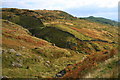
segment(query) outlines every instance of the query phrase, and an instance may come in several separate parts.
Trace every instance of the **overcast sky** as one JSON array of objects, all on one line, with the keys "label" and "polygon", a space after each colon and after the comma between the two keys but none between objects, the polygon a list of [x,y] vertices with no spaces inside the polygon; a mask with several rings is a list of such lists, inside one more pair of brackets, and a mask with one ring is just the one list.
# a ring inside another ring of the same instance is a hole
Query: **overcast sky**
[{"label": "overcast sky", "polygon": [[118,20],[118,1],[120,0],[2,0],[2,7],[5,8],[13,8],[28,9],[40,9],[55,10],[62,10],[67,12],[73,15],[73,16],[80,17],[94,16],[99,17],[103,17],[114,20]]}]

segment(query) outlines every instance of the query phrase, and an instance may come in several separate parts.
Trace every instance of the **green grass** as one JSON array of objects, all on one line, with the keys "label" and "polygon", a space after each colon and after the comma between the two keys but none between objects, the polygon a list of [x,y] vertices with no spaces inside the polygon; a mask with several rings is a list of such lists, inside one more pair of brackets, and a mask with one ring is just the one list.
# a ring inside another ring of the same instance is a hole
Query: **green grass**
[{"label": "green grass", "polygon": [[60,30],[68,32],[73,35],[77,38],[81,39],[82,40],[91,40],[92,38],[83,34],[80,33],[76,31],[69,28],[68,26],[64,25],[50,25],[53,27],[60,29]]},{"label": "green grass", "polygon": [[7,9],[9,10],[4,11],[4,8],[2,14],[2,19],[8,20],[12,22],[20,25],[25,28],[27,28],[32,34],[37,36],[38,33],[44,26],[40,19],[41,18],[37,18],[38,14],[37,14],[33,11],[34,12],[30,12],[27,10],[12,9]]},{"label": "green grass", "polygon": [[97,22],[102,24],[114,26],[118,26],[118,22],[116,21],[115,21],[108,19],[100,17],[96,17],[90,16],[89,17],[81,18],[80,19],[88,20],[92,22]]},{"label": "green grass", "polygon": [[[6,76],[12,78],[29,78],[42,77],[49,78],[47,77],[52,77],[61,70],[65,68],[69,63],[73,64],[77,62],[82,59],[83,55],[84,54],[79,54],[74,51],[68,49],[60,48],[56,46],[54,46],[50,43],[44,40],[40,39],[37,38],[32,36],[27,32],[25,31],[27,30],[18,25],[14,24],[11,22],[4,20],[3,21],[3,44],[2,46],[5,52],[2,55],[2,60],[3,66],[2,64],[3,72],[2,71],[3,76]],[[18,63],[22,65],[22,67],[16,67],[12,66],[13,61],[14,63]],[[37,43],[37,45],[34,44],[38,41],[39,41],[46,44],[42,45],[39,42],[39,47]],[[9,52],[9,49],[13,49],[17,52]],[[19,53],[22,55],[20,56],[16,56],[17,53]],[[15,32],[13,31],[17,29],[19,29],[20,30]],[[22,38],[19,39],[18,36],[20,37],[21,36]],[[47,63],[48,60],[51,63]],[[22,35],[26,36],[27,37],[22,37],[24,36]],[[26,48],[21,48],[24,47]]]},{"label": "green grass", "polygon": [[92,68],[95,70],[93,70],[89,73],[90,75],[89,77],[88,74],[86,78],[118,78],[118,74],[120,74],[118,70],[119,69],[118,60],[119,62],[118,57],[118,55],[114,55],[116,56],[109,59],[104,62],[100,63],[96,68]]},{"label": "green grass", "polygon": [[[53,76],[58,72],[63,69],[68,65],[66,64],[73,64],[80,60],[80,58],[81,60],[83,55],[81,54],[77,55],[77,54],[70,57],[60,57],[59,55],[59,58],[52,58],[44,57],[38,54],[31,54],[29,53],[33,53],[33,52],[29,50],[30,51],[20,51],[22,52],[22,56],[16,56],[16,53],[5,53],[2,55],[4,59],[3,60],[2,62],[4,63],[3,66],[3,76],[7,76],[13,78],[32,78],[32,77],[34,78],[35,76],[48,77]],[[12,66],[12,62],[13,62],[19,63],[19,62],[18,61],[20,60],[21,61],[20,64],[24,65],[21,67],[23,68],[14,67]],[[48,67],[46,64],[47,64],[46,61],[50,61],[51,62]],[[29,67],[29,69],[26,68]]]},{"label": "green grass", "polygon": [[[92,36],[86,34],[88,30],[90,33],[94,33],[94,31],[100,35],[100,39],[110,41],[116,41],[117,39],[117,28],[112,27],[114,26],[109,26],[85,20],[81,20],[74,17],[64,12],[60,11],[41,10],[39,11],[24,10],[18,9],[3,9],[3,19],[7,19],[3,21],[3,43],[2,48],[9,52],[7,52],[3,53],[3,76],[7,76],[13,78],[31,78],[40,77],[47,78],[55,76],[55,74],[64,69],[65,69],[68,64],[74,64],[79,63],[86,54],[89,55],[102,51],[109,50],[117,47],[117,45],[116,44],[112,44],[101,42],[93,42],[95,41],[89,42],[89,40],[94,40],[97,38],[94,36],[90,37]],[[15,49],[17,52],[22,54],[22,56],[16,56],[16,53],[10,53],[8,50],[11,49]],[[21,68],[11,66],[13,62],[22,64]],[[110,70],[113,66],[115,64],[110,64],[112,65],[105,65],[106,69]],[[71,28],[81,29],[84,31],[78,31]],[[100,72],[106,74],[107,70],[103,70]],[[36,36],[38,37],[38,38],[31,36],[31,33]],[[102,55],[97,55],[97,57],[100,56],[104,56]],[[87,40],[86,42],[80,40]],[[115,36],[113,40],[113,37],[110,36]],[[21,47],[25,47],[24,49]],[[53,23],[56,22],[58,23]],[[42,24],[44,23],[45,25]]]}]

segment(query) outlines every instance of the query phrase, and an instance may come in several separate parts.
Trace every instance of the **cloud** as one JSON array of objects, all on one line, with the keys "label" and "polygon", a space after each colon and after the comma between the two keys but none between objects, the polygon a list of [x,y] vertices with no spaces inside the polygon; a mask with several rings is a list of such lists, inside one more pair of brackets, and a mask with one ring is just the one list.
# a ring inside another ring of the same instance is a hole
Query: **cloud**
[{"label": "cloud", "polygon": [[14,5],[17,6],[15,5],[18,4],[17,5],[21,5],[21,7],[26,7],[24,8],[28,7],[32,9],[59,9],[63,10],[69,8],[75,8],[87,6],[95,6],[103,8],[112,8],[117,6],[119,0],[4,0],[3,2],[3,6],[8,6],[9,8],[9,4],[5,5],[7,4],[4,4],[4,2],[9,3],[13,3],[13,5],[14,7]]},{"label": "cloud", "polygon": [[114,20],[116,20],[117,22],[118,18],[118,8],[117,7],[111,8],[103,8],[92,6],[93,7],[87,6],[88,7],[74,8],[70,9],[72,8],[68,9],[65,10],[65,11],[75,16],[80,17],[86,17],[90,16],[103,17]]},{"label": "cloud", "polygon": [[[30,7],[28,6],[30,5],[27,5],[23,2],[18,2],[20,3],[16,2],[3,2],[2,5],[4,7],[10,7],[15,8],[13,7],[18,8]],[[21,7],[21,5],[22,5],[22,6]],[[23,7],[23,5],[24,5],[24,6]]]},{"label": "cloud", "polygon": [[[11,7],[16,8],[32,9],[41,9],[56,10],[61,10],[66,11],[76,16],[83,16],[92,15],[105,16],[113,18],[117,18],[116,13],[117,13],[117,9],[119,0],[4,0],[2,4],[3,4],[2,7],[9,8]],[[108,16],[108,14],[110,15],[112,16]]]}]

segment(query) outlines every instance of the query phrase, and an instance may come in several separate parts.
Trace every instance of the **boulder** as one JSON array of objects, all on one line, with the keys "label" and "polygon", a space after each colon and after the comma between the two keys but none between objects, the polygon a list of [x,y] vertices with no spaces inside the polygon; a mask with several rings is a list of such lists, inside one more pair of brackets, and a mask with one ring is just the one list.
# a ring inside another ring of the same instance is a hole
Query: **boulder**
[{"label": "boulder", "polygon": [[77,54],[81,54],[77,51],[76,52]]},{"label": "boulder", "polygon": [[13,62],[12,65],[14,67],[22,68],[22,64],[17,63]]},{"label": "boulder", "polygon": [[53,44],[52,42],[52,46],[55,46],[54,42]]},{"label": "boulder", "polygon": [[17,52],[13,49],[9,49],[9,52],[11,53],[15,53]]},{"label": "boulder", "polygon": [[17,53],[16,52],[16,56],[21,56],[23,54]]},{"label": "boulder", "polygon": [[25,49],[24,45],[22,48],[23,49]]},{"label": "boulder", "polygon": [[46,63],[50,64],[50,61],[46,61]]},{"label": "boulder", "polygon": [[47,63],[45,63],[45,66],[49,67],[51,66]]},{"label": "boulder", "polygon": [[2,79],[7,79],[9,77],[7,76],[2,76]]},{"label": "boulder", "polygon": [[56,73],[56,77],[62,77],[62,74],[58,73],[57,75]]},{"label": "boulder", "polygon": [[61,77],[65,75],[66,74],[66,70],[64,69],[62,70],[56,74],[56,77]]}]

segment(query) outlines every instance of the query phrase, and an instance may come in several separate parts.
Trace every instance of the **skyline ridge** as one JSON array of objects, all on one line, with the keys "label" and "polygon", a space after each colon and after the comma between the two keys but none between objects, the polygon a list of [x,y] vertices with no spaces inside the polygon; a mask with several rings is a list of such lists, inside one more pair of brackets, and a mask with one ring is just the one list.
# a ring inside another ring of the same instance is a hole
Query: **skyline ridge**
[{"label": "skyline ridge", "polygon": [[66,0],[68,1],[62,0],[50,0],[50,3],[49,1],[41,0],[25,0],[27,1],[22,0],[18,1],[20,0],[6,0],[2,1],[2,8],[13,8],[26,9],[24,8],[29,9],[40,9],[55,10],[61,10],[69,13],[75,16],[80,17],[87,16],[85,17],[92,16],[96,16],[96,17],[98,16],[103,17],[114,20],[118,21],[118,4],[119,0],[104,0],[106,1],[102,0],[98,1],[99,0],[90,0],[92,1],[86,0]]}]

